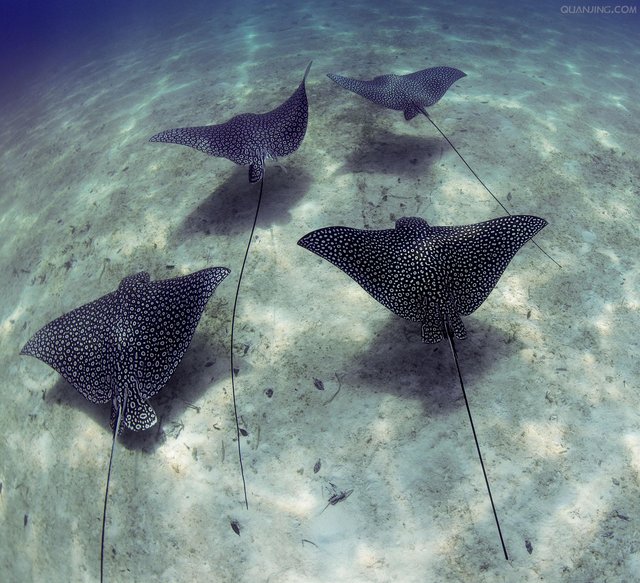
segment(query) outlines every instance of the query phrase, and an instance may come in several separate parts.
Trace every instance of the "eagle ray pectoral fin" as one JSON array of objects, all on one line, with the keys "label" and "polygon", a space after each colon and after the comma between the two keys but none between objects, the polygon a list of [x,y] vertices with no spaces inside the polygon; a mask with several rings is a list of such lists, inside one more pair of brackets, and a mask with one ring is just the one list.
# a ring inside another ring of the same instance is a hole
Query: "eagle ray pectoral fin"
[{"label": "eagle ray pectoral fin", "polygon": [[444,333],[442,329],[441,318],[439,307],[433,302],[429,302],[429,304],[425,306],[425,311],[422,322],[421,333],[421,338],[423,343],[435,344],[444,339]]},{"label": "eagle ray pectoral fin", "polygon": [[250,183],[255,183],[259,182],[262,178],[264,173],[264,162],[258,161],[251,164],[249,168],[249,179]]},{"label": "eagle ray pectoral fin", "polygon": [[136,431],[141,431],[151,428],[157,421],[157,417],[154,410],[149,404],[147,400],[136,391],[131,391],[129,395],[123,420],[124,425],[131,430]]},{"label": "eagle ray pectoral fin", "polygon": [[442,319],[444,315],[455,337],[459,339],[467,339],[467,333],[464,325],[455,308],[455,305],[445,302],[442,307],[435,302],[430,302],[424,306],[426,307],[422,321],[421,336],[423,342],[432,344],[437,343],[445,338],[445,331],[443,330]]},{"label": "eagle ray pectoral fin", "polygon": [[434,328],[431,321],[423,321],[421,331],[421,338],[423,343],[435,344],[441,341],[444,337],[443,333],[439,326]]},{"label": "eagle ray pectoral fin", "polygon": [[454,335],[458,339],[467,339],[467,333],[464,324],[456,311],[451,313],[447,313],[447,318]]},{"label": "eagle ray pectoral fin", "polygon": [[467,333],[464,325],[460,317],[460,311],[457,305],[453,294],[451,294],[448,299],[446,299],[441,307],[441,311],[447,322],[455,338],[460,339],[467,339]]},{"label": "eagle ray pectoral fin", "polygon": [[411,120],[412,119],[422,112],[416,106],[412,104],[404,110],[404,116],[407,121]]}]

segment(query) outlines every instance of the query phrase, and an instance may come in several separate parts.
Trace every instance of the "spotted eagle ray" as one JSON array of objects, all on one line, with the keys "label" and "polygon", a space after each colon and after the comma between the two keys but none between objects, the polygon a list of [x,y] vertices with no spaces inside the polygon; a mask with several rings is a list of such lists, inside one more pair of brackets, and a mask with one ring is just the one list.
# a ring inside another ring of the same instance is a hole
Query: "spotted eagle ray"
[{"label": "spotted eagle ray", "polygon": [[[459,151],[437,125],[427,112],[426,108],[436,104],[444,95],[453,83],[466,76],[464,72],[454,68],[442,66],[429,68],[405,75],[390,74],[376,77],[370,81],[364,81],[331,74],[326,75],[332,80],[344,88],[388,109],[403,111],[405,119],[409,121],[419,114],[423,114],[443,137],[473,175],[509,216],[511,213],[478,176],[466,161]],[[532,242],[559,267],[560,265],[534,241]]]},{"label": "spotted eagle ray", "polygon": [[245,505],[248,510],[248,499],[242,459],[240,433],[236,401],[233,345],[236,313],[239,293],[243,275],[258,217],[264,186],[265,162],[266,158],[275,160],[290,155],[299,148],[305,136],[308,122],[308,104],[305,85],[313,60],[306,69],[301,83],[288,100],[272,111],[262,114],[249,113],[237,115],[224,123],[210,126],[189,127],[167,130],[150,137],[150,142],[165,142],[185,145],[214,156],[225,157],[239,165],[249,165],[249,180],[251,184],[260,181],[260,190],[253,223],[239,275],[232,315],[230,346],[230,361],[232,392],[236,425],[236,434]]},{"label": "spotted eagle ray", "polygon": [[308,103],[306,95],[305,83],[312,61],[306,69],[302,82],[288,100],[273,110],[263,114],[247,113],[238,115],[221,124],[205,126],[177,128],[164,131],[152,136],[149,141],[173,143],[188,146],[213,156],[224,157],[242,166],[249,165],[249,181],[254,184],[264,177],[266,159],[278,160],[291,154],[299,148],[305,135],[308,121]]},{"label": "spotted eagle ray", "polygon": [[421,113],[429,117],[425,110],[440,100],[453,83],[467,75],[463,72],[455,68],[439,66],[426,69],[405,75],[390,74],[376,77],[370,81],[357,80],[333,74],[326,75],[332,80],[346,89],[355,93],[385,108],[403,111],[406,120],[410,120]]},{"label": "spotted eagle ray", "polygon": [[151,282],[149,273],[141,272],[124,278],[117,289],[54,320],[35,333],[20,352],[38,358],[58,372],[87,399],[95,403],[111,403],[110,426],[114,430],[105,495],[102,524],[100,580],[103,580],[105,522],[110,476],[116,437],[122,433],[124,427],[136,432],[148,429],[157,422],[157,417],[148,400],[163,388],[180,362],[189,345],[207,302],[219,284],[230,272],[226,267],[212,267],[183,277]]},{"label": "spotted eagle ray", "polygon": [[508,555],[500,527],[464,386],[453,337],[463,339],[468,336],[460,316],[470,315],[483,303],[497,283],[508,264],[518,250],[548,223],[543,219],[526,215],[512,215],[472,225],[431,227],[425,220],[416,217],[402,218],[397,221],[394,229],[380,230],[365,230],[336,226],[313,231],[300,239],[298,244],[330,262],[350,276],[375,299],[397,315],[409,320],[421,322],[421,340],[426,343],[437,343],[447,337],[453,355],[490,501],[505,557],[508,561]]}]

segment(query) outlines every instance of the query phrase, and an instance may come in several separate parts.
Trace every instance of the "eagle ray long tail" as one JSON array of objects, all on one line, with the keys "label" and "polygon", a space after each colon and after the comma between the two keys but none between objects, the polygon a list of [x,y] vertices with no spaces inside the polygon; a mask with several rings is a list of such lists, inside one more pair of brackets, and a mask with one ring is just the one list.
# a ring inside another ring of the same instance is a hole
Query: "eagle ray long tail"
[{"label": "eagle ray long tail", "polygon": [[[461,160],[479,182],[502,208],[508,215],[512,214],[498,198],[497,198],[465,160],[458,150],[444,133],[440,129],[429,115],[424,108],[418,108],[421,112],[432,124],[435,128],[443,137]],[[557,265],[560,269],[562,266],[545,251],[541,248],[537,242],[532,238],[531,240],[541,252]]]},{"label": "eagle ray long tail", "polygon": [[240,432],[237,408],[234,375],[234,351],[233,346],[235,319],[239,293],[242,279],[249,251],[257,222],[263,191],[264,180],[264,171],[260,185],[260,191],[253,223],[251,230],[239,276],[233,307],[230,340],[230,360],[231,374],[232,394],[236,427],[239,461],[243,486],[244,499],[246,508],[248,509],[248,498],[241,451]]},{"label": "eagle ray long tail", "polygon": [[128,389],[125,388],[123,403],[118,411],[118,416],[113,436],[107,479],[104,502],[102,523],[101,544],[100,573],[100,582],[103,583],[104,553],[105,527],[108,495],[114,450],[117,436],[119,432],[122,415],[126,409],[126,407],[128,396]]},{"label": "eagle ray long tail", "polygon": [[471,413],[469,404],[463,382],[453,338],[453,333],[445,316],[443,319],[445,333],[447,337],[455,363],[465,403],[481,466],[484,477],[493,512],[505,559],[509,560],[507,551],[501,530],[486,471]]}]

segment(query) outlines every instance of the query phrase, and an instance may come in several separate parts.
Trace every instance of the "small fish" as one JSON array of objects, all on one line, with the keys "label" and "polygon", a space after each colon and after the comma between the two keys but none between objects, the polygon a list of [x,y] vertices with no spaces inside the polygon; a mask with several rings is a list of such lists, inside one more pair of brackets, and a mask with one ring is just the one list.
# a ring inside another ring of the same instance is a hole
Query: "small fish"
[{"label": "small fish", "polygon": [[320,513],[321,515],[330,505],[334,506],[341,502],[345,500],[353,493],[354,489],[350,489],[346,491],[342,491],[338,492],[335,484],[330,483],[332,489],[334,493],[328,500],[327,504]]}]

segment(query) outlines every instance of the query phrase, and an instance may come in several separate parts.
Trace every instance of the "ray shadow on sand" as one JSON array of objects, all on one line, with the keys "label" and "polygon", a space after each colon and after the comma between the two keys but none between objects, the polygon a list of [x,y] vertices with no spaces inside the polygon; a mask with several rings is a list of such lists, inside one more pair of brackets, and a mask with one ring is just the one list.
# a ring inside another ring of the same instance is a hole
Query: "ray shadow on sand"
[{"label": "ray shadow on sand", "polygon": [[[247,184],[246,168],[239,167],[234,169],[230,177],[223,183],[218,186],[190,213],[186,216],[181,225],[172,235],[172,245],[193,237],[204,235],[230,236],[234,235],[243,236],[250,226],[259,192],[259,186]],[[286,173],[276,167],[269,167],[267,171],[268,175],[268,183],[259,219],[259,224],[288,224],[290,220],[290,209],[306,195],[312,182],[312,176],[303,169],[297,168]]]}]

